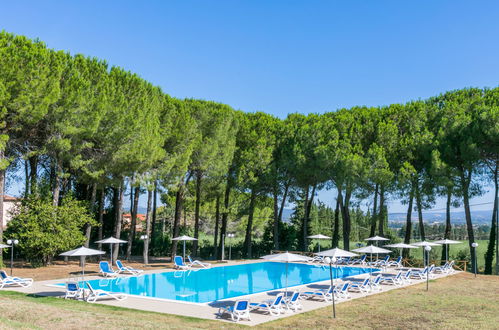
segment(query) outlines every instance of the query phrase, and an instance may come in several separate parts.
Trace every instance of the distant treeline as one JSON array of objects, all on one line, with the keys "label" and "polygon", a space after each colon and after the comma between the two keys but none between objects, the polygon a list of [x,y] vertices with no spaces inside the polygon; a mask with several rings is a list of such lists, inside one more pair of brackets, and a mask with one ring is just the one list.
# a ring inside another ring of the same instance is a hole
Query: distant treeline
[{"label": "distant treeline", "polygon": [[[244,255],[251,258],[255,210],[263,203],[270,203],[272,214],[266,222],[273,248],[281,249],[282,211],[291,197],[302,206],[294,215],[295,244],[306,251],[309,247],[310,215],[316,192],[326,186],[337,190],[331,232],[334,247],[342,239],[344,248],[349,249],[352,232],[352,207],[361,200],[372,199],[372,206],[367,229],[369,235],[387,235],[387,200],[398,199],[407,205],[407,228],[412,228],[410,212],[419,211],[419,238],[426,239],[422,210],[432,207],[438,195],[447,198],[448,215],[453,204],[464,205],[470,247],[474,239],[469,199],[482,193],[482,186],[493,181],[497,197],[499,157],[499,88],[488,89],[470,88],[448,92],[428,99],[380,107],[356,107],[318,114],[290,114],[284,121],[263,112],[249,113],[234,110],[228,105],[202,100],[173,98],[139,76],[95,58],[48,49],[43,42],[0,32],[0,191],[4,191],[6,171],[24,171],[25,197],[50,198],[52,206],[59,207],[65,195],[87,201],[88,209],[97,221],[83,225],[87,245],[92,237],[100,238],[105,234],[122,235],[122,210],[125,187],[132,185],[132,223],[128,230],[127,256],[132,252],[139,195],[146,192],[148,201],[144,255],[148,254],[150,237],[164,233],[166,226],[156,227],[155,195],[159,193],[173,212],[170,237],[180,235],[183,213],[193,212],[192,233],[197,238],[202,221],[201,209],[209,203],[214,225],[214,254],[218,256],[231,219],[246,216],[245,226]],[[489,249],[493,257],[495,224],[493,218]],[[448,216],[444,237],[451,238],[451,224]],[[194,201],[190,211],[184,203],[191,195]],[[408,229],[403,240],[409,243],[412,231]],[[107,205],[115,213],[104,216]],[[177,241],[171,243],[171,254],[175,253]],[[195,240],[192,253],[196,255],[199,249]]]}]

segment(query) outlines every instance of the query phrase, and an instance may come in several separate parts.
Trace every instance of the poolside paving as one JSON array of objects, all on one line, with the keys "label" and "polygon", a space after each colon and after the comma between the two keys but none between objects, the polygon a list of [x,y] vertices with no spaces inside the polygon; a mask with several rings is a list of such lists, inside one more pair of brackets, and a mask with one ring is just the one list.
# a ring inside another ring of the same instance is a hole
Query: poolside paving
[{"label": "poolside paving", "polygon": [[[223,322],[232,322],[229,316],[220,317],[217,313],[220,306],[230,305],[237,299],[248,299],[254,302],[258,302],[270,299],[283,290],[275,290],[267,292],[248,295],[207,304],[196,304],[181,302],[168,301],[160,299],[134,296],[130,295],[127,299],[121,301],[111,300],[99,300],[97,303],[106,305],[117,306],[153,312],[165,313],[213,320],[217,319]],[[315,299],[313,300],[302,300],[303,309],[296,312],[287,312],[276,316],[272,316],[266,313],[255,311],[251,312],[251,321],[242,320],[238,323],[252,326],[293,315],[298,313],[302,313],[333,305],[331,302],[325,302]],[[57,283],[65,282],[68,279],[57,279],[59,280],[37,281],[30,288],[9,288],[9,290],[44,296],[52,296],[59,297],[64,296],[65,288],[52,286]],[[382,285],[382,291],[378,291],[367,293],[350,292],[351,300],[400,288],[425,282],[425,280],[414,280],[410,283],[399,286],[389,285]],[[304,291],[321,288],[327,289],[331,282],[327,280],[301,286],[293,287],[290,291],[299,290]],[[251,260],[253,261],[235,262],[231,262],[224,264],[216,264],[212,267],[217,267],[245,263],[264,262],[260,260]],[[154,273],[174,270],[159,269],[157,270],[148,271],[145,273]],[[433,280],[450,275],[447,274],[435,274]],[[382,272],[396,274],[397,270],[392,268]],[[361,279],[370,275],[368,274],[363,274],[352,277]],[[97,276],[89,276],[85,278],[88,280],[102,278]],[[346,300],[337,300],[336,303],[341,303]],[[338,283],[337,279],[334,284]]]}]

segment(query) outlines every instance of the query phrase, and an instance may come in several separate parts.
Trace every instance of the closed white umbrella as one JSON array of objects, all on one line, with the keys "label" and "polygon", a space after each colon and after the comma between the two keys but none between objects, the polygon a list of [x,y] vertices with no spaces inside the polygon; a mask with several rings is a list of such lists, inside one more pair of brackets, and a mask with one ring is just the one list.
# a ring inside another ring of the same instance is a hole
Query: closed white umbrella
[{"label": "closed white umbrella", "polygon": [[[334,248],[334,249],[327,250],[322,252],[316,253],[318,255],[330,258],[328,261],[329,261],[330,269],[330,275],[331,287],[334,288],[334,283],[334,279],[332,273],[332,263],[336,263],[337,258],[340,257],[350,257],[357,256],[357,254],[344,250],[338,248]],[[336,314],[335,309],[335,302],[334,289],[333,290],[332,298],[333,300],[333,317],[335,318]]]},{"label": "closed white umbrella", "polygon": [[[312,235],[307,237],[307,238],[312,239],[331,239],[331,237],[325,235],[319,234],[315,235]],[[320,252],[320,243],[318,247],[318,252]]]},{"label": "closed white umbrella", "polygon": [[402,249],[407,248],[417,248],[417,246],[415,246],[403,243],[398,243],[394,244],[384,245],[384,247],[399,248],[400,250],[400,256],[402,256]]},{"label": "closed white umbrella", "polygon": [[440,240],[433,242],[435,243],[445,245],[446,257],[446,262],[448,262],[448,253],[449,245],[452,244],[462,244],[462,242],[458,241],[456,241],[448,239],[442,239],[444,240]]},{"label": "closed white umbrella", "polygon": [[183,258],[185,261],[185,253],[186,245],[186,241],[193,241],[198,239],[189,236],[183,235],[182,236],[176,237],[171,240],[183,241]]},{"label": "closed white umbrella", "polygon": [[127,241],[116,238],[111,236],[111,237],[97,241],[94,243],[106,244],[110,244],[110,258],[111,266],[113,263],[113,244],[116,244],[127,243]]},{"label": "closed white umbrella", "polygon": [[[103,251],[91,249],[82,246],[82,247],[62,253],[61,252],[60,256],[73,257],[83,257],[95,255],[101,255],[106,253]],[[82,277],[84,277],[84,269],[85,263],[83,259],[82,266]]]},{"label": "closed white umbrella", "polygon": [[291,262],[297,262],[308,261],[313,258],[311,258],[306,256],[286,252],[284,253],[267,255],[262,257],[261,258],[266,260],[280,262],[285,262],[286,264],[286,281],[285,294],[287,297],[288,281],[288,263]]}]

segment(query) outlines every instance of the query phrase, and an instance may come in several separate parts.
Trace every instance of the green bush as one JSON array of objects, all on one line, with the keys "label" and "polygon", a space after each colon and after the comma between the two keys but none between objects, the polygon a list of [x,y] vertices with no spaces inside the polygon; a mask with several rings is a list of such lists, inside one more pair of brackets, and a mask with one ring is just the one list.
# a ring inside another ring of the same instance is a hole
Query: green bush
[{"label": "green bush", "polygon": [[13,219],[9,222],[6,233],[7,237],[14,238],[19,240],[18,248],[23,257],[34,266],[50,264],[55,255],[60,253],[77,247],[85,242],[85,237],[82,230],[85,224],[89,223],[93,226],[97,225],[96,221],[90,215],[84,202],[78,201],[70,197],[65,197],[60,206],[53,206],[51,200],[36,198],[30,198],[25,200],[16,211]]}]

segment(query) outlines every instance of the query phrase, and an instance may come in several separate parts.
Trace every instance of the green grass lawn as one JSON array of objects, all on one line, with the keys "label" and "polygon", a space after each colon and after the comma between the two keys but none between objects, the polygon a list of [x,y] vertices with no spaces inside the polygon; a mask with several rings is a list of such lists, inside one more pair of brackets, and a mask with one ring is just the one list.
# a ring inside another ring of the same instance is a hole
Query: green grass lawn
[{"label": "green grass lawn", "polygon": [[[432,328],[445,329],[496,329],[499,322],[499,276],[480,276],[476,279],[470,274],[460,274],[430,282],[430,291],[425,291],[425,283],[350,301],[337,305],[337,319],[331,319],[331,305],[311,312],[296,315],[260,325],[256,329],[325,329],[329,328],[346,329],[428,329]],[[114,329],[172,329],[241,328],[239,324],[183,317],[166,314],[144,312],[128,309],[55,298],[27,296],[23,294],[0,290],[0,329],[95,329],[99,328]]]}]

